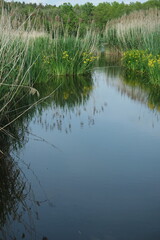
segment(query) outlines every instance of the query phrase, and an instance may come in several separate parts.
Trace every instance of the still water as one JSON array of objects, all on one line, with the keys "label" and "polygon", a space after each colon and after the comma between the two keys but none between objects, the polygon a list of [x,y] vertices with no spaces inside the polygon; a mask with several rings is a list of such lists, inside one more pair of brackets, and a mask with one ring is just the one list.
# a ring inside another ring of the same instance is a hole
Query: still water
[{"label": "still water", "polygon": [[[22,134],[23,142],[19,148],[11,150],[11,155],[20,171],[20,178],[22,190],[19,195],[24,195],[18,198],[15,193],[16,204],[11,204],[11,209],[3,223],[3,239],[67,240],[160,240],[160,127],[159,114],[160,97],[155,89],[146,88],[124,78],[120,67],[98,67],[93,70],[91,77],[73,81],[59,86],[55,93],[39,104],[22,120],[25,127]],[[37,87],[42,97],[52,91],[55,87],[52,82]],[[16,206],[12,215],[12,205]],[[17,238],[8,238],[13,235]]]}]

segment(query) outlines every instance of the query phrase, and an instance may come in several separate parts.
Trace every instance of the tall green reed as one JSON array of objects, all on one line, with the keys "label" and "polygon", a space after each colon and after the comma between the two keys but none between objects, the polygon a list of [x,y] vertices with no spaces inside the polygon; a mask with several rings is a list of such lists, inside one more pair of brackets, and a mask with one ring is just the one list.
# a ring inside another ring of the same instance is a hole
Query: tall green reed
[{"label": "tall green reed", "polygon": [[86,74],[90,72],[97,57],[97,48],[99,40],[99,36],[93,32],[88,32],[85,37],[81,38],[77,36],[78,37],[70,36],[63,36],[59,35],[59,36],[53,39],[49,37],[36,38],[33,43],[33,55],[39,56],[32,70],[39,73],[39,66],[41,66],[41,74],[45,77],[47,73],[52,76],[57,75],[73,75]]},{"label": "tall green reed", "polygon": [[[22,102],[22,109],[23,107],[23,100],[24,96],[28,96],[36,92],[32,85],[30,74],[30,69],[32,68],[34,61],[28,57],[28,51],[30,47],[30,40],[31,36],[28,34],[24,34],[21,29],[13,30],[10,23],[10,18],[2,15],[0,21],[0,131],[6,132],[5,127],[8,126],[18,118],[17,103]],[[17,112],[17,115],[14,114]]]},{"label": "tall green reed", "polygon": [[[20,114],[16,109],[17,103],[22,102],[22,109],[25,104],[23,101],[24,96],[29,96],[32,94],[38,93],[35,88],[33,88],[35,82],[39,77],[43,78],[44,82],[48,80],[48,76],[63,75],[71,75],[86,74],[90,73],[93,65],[97,57],[96,54],[99,37],[97,33],[92,30],[87,30],[85,37],[81,38],[80,39],[78,31],[76,36],[70,36],[69,34],[61,35],[58,29],[54,37],[54,38],[44,33],[40,33],[30,30],[30,24],[28,31],[24,31],[23,26],[17,29],[13,29],[10,23],[9,17],[7,23],[6,16],[2,16],[0,22],[0,131],[4,130],[4,128],[12,123],[23,114],[23,110]],[[17,116],[10,114],[17,111]],[[28,110],[32,107],[29,105]]]}]

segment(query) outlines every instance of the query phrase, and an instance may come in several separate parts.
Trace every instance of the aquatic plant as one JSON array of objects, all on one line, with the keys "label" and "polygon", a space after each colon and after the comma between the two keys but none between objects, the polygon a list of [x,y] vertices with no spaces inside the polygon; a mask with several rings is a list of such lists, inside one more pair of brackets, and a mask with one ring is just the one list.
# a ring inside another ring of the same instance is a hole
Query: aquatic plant
[{"label": "aquatic plant", "polygon": [[123,53],[122,62],[124,67],[128,70],[136,72],[138,74],[140,74],[146,76],[149,81],[153,84],[156,85],[160,85],[160,55],[154,55],[150,53],[148,53],[147,49],[146,51],[142,50],[131,50]]},{"label": "aquatic plant", "polygon": [[63,75],[71,75],[88,74],[91,70],[95,61],[97,58],[97,49],[99,38],[99,36],[92,32],[88,32],[88,34],[83,38],[75,37],[71,36],[63,37],[59,36],[53,39],[49,37],[36,38],[33,43],[33,47],[32,56],[39,56],[36,62],[31,71],[36,71],[35,72],[39,73],[41,68],[41,75],[44,75],[44,77],[49,74],[50,76]]}]

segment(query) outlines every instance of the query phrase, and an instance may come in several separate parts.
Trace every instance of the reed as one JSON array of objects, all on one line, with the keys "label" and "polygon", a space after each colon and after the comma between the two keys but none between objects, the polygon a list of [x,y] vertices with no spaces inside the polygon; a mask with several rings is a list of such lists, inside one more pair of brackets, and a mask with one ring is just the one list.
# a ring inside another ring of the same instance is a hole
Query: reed
[{"label": "reed", "polygon": [[147,50],[154,54],[159,54],[160,52],[159,46],[160,44],[160,10],[155,8],[153,9],[136,11],[115,20],[110,21],[106,26],[105,36],[107,44],[123,50],[134,49]]},{"label": "reed", "polygon": [[30,72],[35,60],[28,55],[29,51],[32,47],[31,46],[31,39],[33,39],[33,34],[26,34],[24,38],[24,36],[21,28],[13,31],[13,29],[10,23],[10,17],[6,18],[5,14],[1,16],[0,23],[0,132],[2,133],[9,134],[8,130],[6,130],[6,126],[11,125],[17,118],[19,113],[17,110],[17,103],[21,103],[21,107],[23,108],[24,100],[23,102],[24,97],[29,96],[34,93],[37,91],[33,88],[33,81],[31,77]]},{"label": "reed", "polygon": [[[17,103],[22,103],[22,109],[25,104],[23,99],[32,94],[39,93],[34,87],[34,83],[40,79],[47,83],[48,77],[64,75],[66,76],[83,74],[88,74],[91,72],[93,65],[97,58],[97,46],[99,42],[99,35],[92,30],[87,30],[85,37],[81,38],[80,39],[78,31],[76,36],[72,36],[68,34],[62,35],[61,36],[59,28],[53,38],[45,32],[38,32],[30,30],[30,27],[24,31],[24,26],[14,29],[10,22],[10,18],[5,15],[1,15],[0,24],[0,131],[5,131],[5,128],[11,124],[24,114],[27,110],[22,111],[19,113],[16,109],[17,107]],[[42,100],[40,99],[30,106],[28,106],[28,110],[37,103]]]},{"label": "reed", "polygon": [[99,36],[96,33],[88,31],[85,37],[81,38],[77,35],[76,37],[72,36],[63,36],[59,35],[54,39],[47,37],[38,38],[32,42],[33,50],[32,48],[32,53],[34,57],[39,56],[37,62],[33,67],[33,71],[38,72],[41,67],[41,74],[45,76],[48,75],[52,76],[67,75],[71,75],[88,74],[91,70],[95,61],[97,58],[97,48],[99,40]]},{"label": "reed", "polygon": [[124,67],[127,71],[134,72],[138,75],[140,75],[146,78],[148,82],[152,83],[154,85],[160,85],[160,60],[159,56],[160,52],[160,10],[155,8],[153,9],[137,11],[133,12],[118,19],[111,21],[107,24],[105,34],[107,43],[111,48],[111,46],[119,50],[123,54],[122,61]]}]

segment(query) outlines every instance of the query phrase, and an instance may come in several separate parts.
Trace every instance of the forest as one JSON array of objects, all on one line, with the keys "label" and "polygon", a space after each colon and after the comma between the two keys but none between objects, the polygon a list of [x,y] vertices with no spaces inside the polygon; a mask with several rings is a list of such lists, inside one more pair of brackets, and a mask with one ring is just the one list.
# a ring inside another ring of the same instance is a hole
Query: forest
[{"label": "forest", "polygon": [[84,33],[86,28],[87,28],[91,25],[95,28],[99,30],[104,30],[105,26],[109,21],[138,10],[147,10],[151,8],[160,8],[160,0],[149,0],[143,3],[139,2],[131,2],[130,4],[120,3],[115,1],[111,3],[107,2],[108,1],[100,3],[96,6],[89,2],[85,4],[81,5],[77,4],[73,6],[69,3],[65,3],[59,6],[45,5],[33,3],[26,4],[25,2],[22,3],[13,1],[11,2],[4,2],[1,0],[1,5],[6,14],[9,14],[11,22],[13,28],[17,28],[29,18],[31,22],[31,27],[37,30],[44,30],[51,33],[56,26],[62,24],[64,29],[68,29],[69,33],[76,34],[78,28],[80,27],[82,35]]}]

